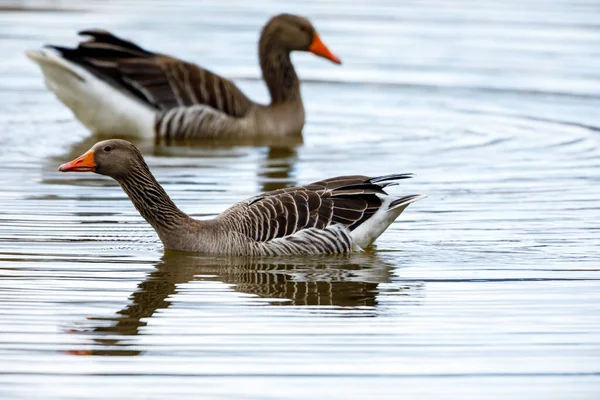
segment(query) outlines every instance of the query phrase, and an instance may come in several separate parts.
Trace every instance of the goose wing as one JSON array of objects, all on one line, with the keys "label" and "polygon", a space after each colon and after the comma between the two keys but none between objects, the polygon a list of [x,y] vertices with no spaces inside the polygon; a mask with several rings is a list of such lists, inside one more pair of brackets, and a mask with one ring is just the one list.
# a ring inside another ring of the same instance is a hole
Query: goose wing
[{"label": "goose wing", "polygon": [[233,117],[243,117],[249,111],[253,104],[232,82],[196,65],[168,56],[150,52],[131,42],[119,38],[104,30],[84,30],[78,34],[90,36],[89,40],[83,41],[74,49],[57,46],[48,46],[60,52],[64,58],[84,67],[101,79],[137,98],[160,111],[180,106],[206,105]]},{"label": "goose wing", "polygon": [[347,231],[352,231],[374,215],[383,203],[380,195],[388,195],[383,189],[398,180],[409,178],[412,174],[395,174],[386,176],[372,178],[365,176],[341,176],[298,187],[282,189],[264,193],[234,207],[232,218],[235,222],[234,230],[257,242],[267,242],[291,236],[301,232],[310,230],[315,234],[337,225]]}]

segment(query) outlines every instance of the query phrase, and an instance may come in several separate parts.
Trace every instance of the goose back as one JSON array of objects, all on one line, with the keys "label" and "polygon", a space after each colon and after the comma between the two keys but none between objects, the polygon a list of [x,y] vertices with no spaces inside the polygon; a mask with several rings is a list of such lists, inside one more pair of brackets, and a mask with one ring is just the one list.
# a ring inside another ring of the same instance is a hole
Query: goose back
[{"label": "goose back", "polygon": [[[396,174],[373,178],[358,175],[338,177],[316,182],[305,186],[283,189],[265,193],[233,206],[217,218],[227,231],[235,233],[231,242],[238,248],[243,241],[248,244],[246,252],[265,255],[345,253],[353,250],[352,231],[370,219],[384,206],[389,207],[391,201],[385,201],[389,197],[383,188],[392,184],[397,180],[409,178],[412,174]],[[410,196],[396,200],[408,200]]]},{"label": "goose back", "polygon": [[206,105],[231,117],[240,118],[247,114],[254,104],[229,80],[196,65],[168,56],[148,51],[133,43],[119,38],[104,30],[84,30],[78,34],[90,36],[89,40],[81,42],[75,50],[58,46],[48,46],[60,52],[64,58],[81,66],[93,73],[100,79],[107,81],[118,89],[124,91],[157,110],[165,110],[179,106]]}]

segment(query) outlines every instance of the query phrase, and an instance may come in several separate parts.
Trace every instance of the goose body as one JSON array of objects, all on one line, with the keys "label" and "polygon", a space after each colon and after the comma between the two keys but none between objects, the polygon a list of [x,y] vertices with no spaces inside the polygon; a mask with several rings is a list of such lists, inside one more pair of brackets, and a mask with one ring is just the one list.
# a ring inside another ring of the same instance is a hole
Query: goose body
[{"label": "goose body", "polygon": [[282,189],[264,193],[234,205],[212,220],[196,220],[187,215],[176,206],[155,179],[137,148],[128,141],[114,139],[100,142],[81,157],[60,166],[59,171],[68,172],[94,172],[112,177],[120,184],[142,216],[152,225],[167,250],[259,256],[296,255],[346,253],[365,249],[390,226],[408,205],[424,197],[420,195],[397,197],[388,195],[383,189],[399,180],[409,178],[411,174],[398,174],[376,177],[358,176],[344,176],[327,179],[304,186]]},{"label": "goose body", "polygon": [[231,81],[198,66],[169,56],[148,51],[137,45],[102,30],[87,30],[79,33],[91,37],[73,49],[57,46],[27,52],[28,57],[40,66],[47,86],[91,132],[109,135],[142,137],[169,140],[210,139],[248,137],[278,137],[301,134],[305,118],[300,89],[300,84],[290,58],[291,51],[308,51],[339,64],[339,59],[329,51],[307,19],[289,14],[281,14],[271,19],[264,27],[259,42],[259,56],[262,73],[271,97],[271,104],[265,105],[253,102]]}]

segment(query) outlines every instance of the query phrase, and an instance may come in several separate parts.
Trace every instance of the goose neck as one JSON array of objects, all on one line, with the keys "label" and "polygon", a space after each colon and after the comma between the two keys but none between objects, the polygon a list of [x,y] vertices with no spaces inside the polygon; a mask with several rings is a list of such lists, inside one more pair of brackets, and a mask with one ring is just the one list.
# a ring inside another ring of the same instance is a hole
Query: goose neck
[{"label": "goose neck", "polygon": [[275,40],[268,37],[262,39],[259,52],[260,62],[263,78],[268,88],[271,99],[271,104],[277,104],[301,101],[300,87],[300,83],[290,57],[290,51],[283,48],[272,42]]},{"label": "goose neck", "polygon": [[156,231],[163,242],[165,234],[171,235],[191,218],[177,207],[162,187],[156,180],[145,163],[144,164],[132,169],[127,175],[117,180],[136,208],[141,215]]}]

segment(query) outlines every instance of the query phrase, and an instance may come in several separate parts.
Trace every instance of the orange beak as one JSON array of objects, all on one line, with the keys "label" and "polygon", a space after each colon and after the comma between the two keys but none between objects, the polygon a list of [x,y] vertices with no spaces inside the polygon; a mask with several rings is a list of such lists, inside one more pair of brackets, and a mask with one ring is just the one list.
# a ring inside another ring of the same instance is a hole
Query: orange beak
[{"label": "orange beak", "polygon": [[61,165],[58,169],[58,171],[63,172],[94,172],[96,169],[96,165],[94,159],[94,153],[91,149],[89,151],[72,161]]},{"label": "orange beak", "polygon": [[316,55],[327,59],[337,64],[341,64],[341,60],[330,51],[321,40],[319,36],[315,32],[312,42],[309,47],[309,51]]}]

